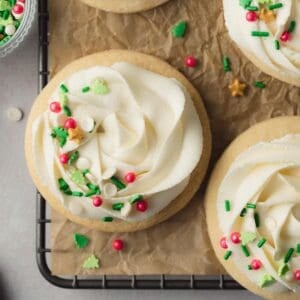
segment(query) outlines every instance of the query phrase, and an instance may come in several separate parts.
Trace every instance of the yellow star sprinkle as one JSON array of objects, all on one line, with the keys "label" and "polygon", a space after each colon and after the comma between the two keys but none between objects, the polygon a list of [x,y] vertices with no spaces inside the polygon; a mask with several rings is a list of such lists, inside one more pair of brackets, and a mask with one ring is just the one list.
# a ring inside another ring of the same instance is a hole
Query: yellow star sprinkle
[{"label": "yellow star sprinkle", "polygon": [[229,85],[229,89],[231,92],[232,96],[236,97],[240,96],[244,96],[244,92],[247,86],[246,84],[242,83],[237,79],[236,79]]},{"label": "yellow star sprinkle", "polygon": [[77,126],[77,127],[73,129],[74,128],[69,128],[68,131],[68,135],[69,139],[74,141],[75,143],[80,144],[80,143],[84,137],[84,135],[81,129]]},{"label": "yellow star sprinkle", "polygon": [[266,8],[262,8],[259,13],[259,16],[260,20],[265,21],[266,23],[274,21],[276,18],[276,14],[273,10],[269,10]]}]

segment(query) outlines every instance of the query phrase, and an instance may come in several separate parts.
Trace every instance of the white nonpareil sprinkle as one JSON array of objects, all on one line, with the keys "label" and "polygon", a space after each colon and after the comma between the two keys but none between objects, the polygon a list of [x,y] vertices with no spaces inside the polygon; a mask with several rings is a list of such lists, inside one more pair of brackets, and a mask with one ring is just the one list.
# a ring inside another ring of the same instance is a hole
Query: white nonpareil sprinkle
[{"label": "white nonpareil sprinkle", "polygon": [[106,183],[103,187],[103,191],[105,196],[112,197],[114,197],[117,193],[117,188],[114,184],[110,183]]},{"label": "white nonpareil sprinkle", "polygon": [[7,109],[6,113],[7,117],[10,121],[14,121],[16,122],[21,120],[23,116],[23,114],[22,110],[16,107],[11,107]]},{"label": "white nonpareil sprinkle", "polygon": [[10,36],[14,35],[14,34],[16,31],[16,27],[13,25],[6,25],[5,28],[5,33]]}]

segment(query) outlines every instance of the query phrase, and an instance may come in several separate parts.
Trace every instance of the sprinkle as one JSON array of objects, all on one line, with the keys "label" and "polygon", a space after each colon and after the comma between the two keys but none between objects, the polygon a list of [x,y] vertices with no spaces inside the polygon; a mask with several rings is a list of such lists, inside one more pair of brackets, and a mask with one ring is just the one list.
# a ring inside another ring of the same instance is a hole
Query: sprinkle
[{"label": "sprinkle", "polygon": [[73,191],[72,194],[72,196],[78,197],[82,197],[84,194],[82,192],[78,191]]},{"label": "sprinkle", "polygon": [[69,91],[66,85],[62,84],[60,86],[60,90],[64,93],[68,93]]},{"label": "sprinkle", "polygon": [[260,218],[258,213],[256,212],[255,211],[254,218],[255,224],[257,228],[260,226]]},{"label": "sprinkle", "polygon": [[298,243],[297,246],[297,253],[300,254],[300,243]]},{"label": "sprinkle", "polygon": [[256,87],[262,89],[263,89],[267,86],[261,81],[256,81],[254,85]]},{"label": "sprinkle", "polygon": [[69,117],[73,115],[72,114],[70,108],[68,106],[64,105],[63,108],[64,114]]},{"label": "sprinkle", "polygon": [[82,249],[86,247],[87,246],[89,242],[89,238],[84,235],[77,233],[76,232],[73,236],[73,238],[75,245],[78,249]]},{"label": "sprinkle", "polygon": [[91,256],[87,258],[84,262],[83,267],[85,269],[98,269],[100,266],[100,262],[98,258],[94,255],[91,255]]},{"label": "sprinkle", "polygon": [[225,200],[225,211],[228,212],[231,210],[231,205],[230,200]]},{"label": "sprinkle", "polygon": [[84,176],[88,174],[89,173],[91,172],[87,169],[86,169],[82,171],[82,173]]},{"label": "sprinkle", "polygon": [[246,207],[250,209],[256,209],[256,204],[248,203],[247,203]]},{"label": "sprinkle", "polygon": [[260,239],[257,245],[260,249],[266,242],[266,239],[265,238],[261,238],[263,239]]},{"label": "sprinkle", "polygon": [[281,264],[277,272],[279,276],[283,276],[290,270],[288,265],[284,263],[282,264]]},{"label": "sprinkle", "polygon": [[23,116],[23,114],[22,110],[16,107],[10,107],[6,112],[6,114],[9,120],[12,121],[17,122],[21,120]]},{"label": "sprinkle", "polygon": [[88,86],[82,88],[82,93],[86,93],[90,91],[90,87]]},{"label": "sprinkle", "polygon": [[296,21],[294,20],[292,20],[288,29],[288,32],[292,33],[295,29],[296,25]]},{"label": "sprinkle", "polygon": [[242,7],[246,9],[248,9],[248,8],[251,4],[252,0],[240,0],[239,2]]},{"label": "sprinkle", "polygon": [[186,21],[182,21],[174,25],[171,31],[173,36],[173,37],[177,38],[180,37],[184,37],[186,30],[187,26],[187,22]]},{"label": "sprinkle", "polygon": [[74,163],[79,157],[79,153],[80,152],[76,151],[72,153],[69,159],[68,164],[70,165]]},{"label": "sprinkle", "polygon": [[113,221],[113,217],[107,216],[105,217],[103,217],[102,220],[104,222],[112,222]]},{"label": "sprinkle", "polygon": [[65,93],[61,92],[59,94],[59,101],[62,106],[66,106],[68,103],[68,97]]},{"label": "sprinkle", "polygon": [[275,280],[271,275],[267,274],[266,274],[262,276],[259,283],[259,286],[262,288],[266,287],[275,282]]},{"label": "sprinkle", "polygon": [[240,214],[240,217],[244,217],[247,213],[247,209],[245,208],[243,208]]},{"label": "sprinkle", "polygon": [[283,7],[283,4],[281,3],[274,3],[276,4],[272,4],[268,6],[268,9],[271,10],[278,9]]},{"label": "sprinkle", "polygon": [[241,245],[241,248],[245,256],[248,257],[250,256],[249,250],[248,249],[245,245]]},{"label": "sprinkle", "polygon": [[101,79],[95,79],[91,84],[90,88],[93,93],[97,95],[105,95],[109,93],[110,91],[110,90],[105,80]]},{"label": "sprinkle", "polygon": [[69,189],[69,185],[67,183],[63,178],[59,178],[58,181],[59,187],[61,191],[64,191]]},{"label": "sprinkle", "polygon": [[227,260],[228,260],[231,255],[232,255],[232,251],[228,250],[228,252],[227,250],[224,256],[224,259]]},{"label": "sprinkle", "polygon": [[126,185],[122,182],[115,176],[112,176],[110,179],[113,184],[119,189],[125,189],[126,187]]},{"label": "sprinkle", "polygon": [[97,195],[97,191],[95,190],[92,190],[88,191],[85,195],[85,197],[90,197],[96,195]]},{"label": "sprinkle", "polygon": [[143,196],[139,194],[135,194],[137,195],[134,195],[130,198],[129,203],[132,204],[133,204],[139,201],[143,200]]},{"label": "sprinkle", "polygon": [[62,127],[56,127],[52,128],[51,136],[58,139],[60,146],[61,147],[62,147],[66,144],[68,135],[68,133],[66,129]]},{"label": "sprinkle", "polygon": [[228,57],[225,56],[223,59],[223,69],[226,73],[227,72],[231,71],[231,63]]},{"label": "sprinkle", "polygon": [[252,270],[252,266],[250,265],[247,266],[248,270]]},{"label": "sprinkle", "polygon": [[118,211],[119,211],[123,208],[124,204],[125,203],[120,203],[122,202],[118,203],[114,203],[112,206],[112,209]]},{"label": "sprinkle", "polygon": [[90,190],[97,190],[98,188],[99,187],[91,183],[87,183],[86,187],[87,186]]},{"label": "sprinkle", "polygon": [[251,232],[243,232],[241,235],[241,237],[242,245],[246,245],[251,242],[253,242],[256,238],[256,234]]},{"label": "sprinkle", "polygon": [[295,250],[294,248],[290,248],[287,252],[284,258],[284,263],[288,263],[292,256]]},{"label": "sprinkle", "polygon": [[256,6],[248,6],[247,9],[249,11],[257,11],[260,9]]},{"label": "sprinkle", "polygon": [[269,32],[261,31],[252,31],[251,34],[252,36],[257,37],[267,37],[269,36]]},{"label": "sprinkle", "polygon": [[275,43],[275,49],[278,50],[280,49],[280,44],[279,40],[275,40],[274,45]]}]

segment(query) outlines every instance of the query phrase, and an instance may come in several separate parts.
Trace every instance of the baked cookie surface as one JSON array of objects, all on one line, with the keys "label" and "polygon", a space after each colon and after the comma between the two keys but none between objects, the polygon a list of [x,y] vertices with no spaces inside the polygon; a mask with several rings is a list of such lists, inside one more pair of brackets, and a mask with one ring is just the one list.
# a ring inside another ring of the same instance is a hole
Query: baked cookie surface
[{"label": "baked cookie surface", "polygon": [[54,208],[71,220],[83,225],[105,231],[119,232],[143,229],[163,221],[182,209],[191,199],[198,188],[205,174],[210,155],[211,141],[208,118],[199,94],[183,76],[168,64],[154,57],[130,51],[120,50],[111,50],[82,58],[70,64],[51,80],[35,102],[29,117],[26,133],[26,156],[30,172],[38,189]]},{"label": "baked cookie surface", "polygon": [[223,0],[224,16],[229,35],[246,57],[254,63],[259,69],[275,78],[300,87],[300,60],[299,56],[300,46],[300,0],[266,1],[252,0],[254,1]]},{"label": "baked cookie surface", "polygon": [[299,299],[300,285],[300,193],[300,158],[299,154],[300,140],[300,117],[279,117],[255,125],[239,136],[226,150],[218,162],[210,179],[205,198],[205,205],[209,235],[216,255],[229,274],[249,290],[267,299]]},{"label": "baked cookie surface", "polygon": [[118,13],[131,13],[143,11],[154,8],[155,7],[167,2],[171,0],[81,0],[81,1],[90,6],[101,9],[106,11]]}]

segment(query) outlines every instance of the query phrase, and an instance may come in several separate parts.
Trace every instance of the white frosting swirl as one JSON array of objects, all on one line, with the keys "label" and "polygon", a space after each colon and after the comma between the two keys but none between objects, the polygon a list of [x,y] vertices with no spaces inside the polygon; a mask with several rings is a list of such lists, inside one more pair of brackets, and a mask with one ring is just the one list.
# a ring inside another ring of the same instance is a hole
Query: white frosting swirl
[{"label": "white frosting swirl", "polygon": [[[259,285],[262,277],[266,274],[271,275],[276,281],[267,288],[277,292],[283,292],[289,290],[300,293],[300,281],[295,280],[293,272],[300,269],[300,254],[295,250],[300,241],[300,135],[288,135],[282,138],[268,142],[259,143],[249,148],[236,158],[222,182],[219,189],[217,202],[218,222],[227,240],[228,247],[232,250],[231,258],[240,270],[252,281]],[[256,237],[255,241],[249,242],[247,246],[250,253],[249,257],[245,256],[240,246],[231,242],[230,238],[231,232],[248,233],[254,233]],[[278,271],[286,254],[290,248],[294,248],[294,253],[291,259],[287,264],[290,270],[286,275],[280,276]],[[263,262],[260,270],[246,270],[254,258]],[[245,217],[239,216],[242,210],[248,203],[255,204],[257,209],[248,208]],[[229,199],[231,203],[231,209],[228,213],[224,208],[224,199]],[[266,242],[260,249],[257,245],[261,238],[266,238]],[[254,213],[258,214],[261,224],[257,227],[255,222]]]},{"label": "white frosting swirl", "polygon": [[[300,84],[300,11],[300,0],[275,0],[271,3],[281,3],[284,5],[280,8],[275,10],[276,14],[276,19],[270,23],[259,19],[255,22],[250,22],[246,20],[246,14],[247,10],[241,6],[239,0],[223,0],[225,21],[231,37],[244,52],[248,53],[253,57],[257,58],[260,63],[266,65],[270,71],[275,72],[279,75],[285,77],[289,76]],[[275,40],[280,40],[282,33],[288,30],[290,25],[291,21],[296,21],[296,26],[291,39],[286,42],[280,42],[280,50],[276,49],[274,44]],[[255,37],[251,35],[251,31],[265,31],[271,34],[267,37]],[[257,0],[253,0],[251,6],[261,6]]]},{"label": "white frosting swirl", "polygon": [[[82,217],[98,219],[106,216],[110,216],[132,222],[144,220],[156,214],[164,208],[182,192],[188,184],[190,175],[200,160],[203,144],[202,129],[200,121],[190,96],[182,85],[177,81],[146,70],[125,62],[121,62],[108,67],[99,66],[79,71],[75,73],[62,83],[68,87],[68,105],[72,112],[72,116],[84,132],[84,137],[79,145],[69,140],[62,149],[54,138],[50,137],[51,128],[62,125],[67,117],[62,113],[45,112],[33,125],[33,151],[38,174],[54,195],[72,213]],[[100,187],[104,201],[102,206],[95,208],[89,198],[65,195],[58,189],[57,178],[63,178],[73,190],[86,193],[86,186],[74,183],[71,179],[69,168],[62,165],[58,159],[60,153],[79,151],[80,156],[75,167],[82,170],[88,168],[90,172],[88,179]],[[138,175],[136,180],[124,189],[118,190],[111,184],[110,177],[116,172],[118,178],[124,182],[124,175],[128,172],[134,172]],[[96,79],[106,80],[110,93],[100,95],[91,92],[83,93],[82,88],[88,86]],[[128,205],[129,198],[138,194],[148,201],[148,210],[142,213]],[[112,209],[114,203],[126,204],[121,212]],[[59,87],[49,100],[49,104],[59,98]]]}]

